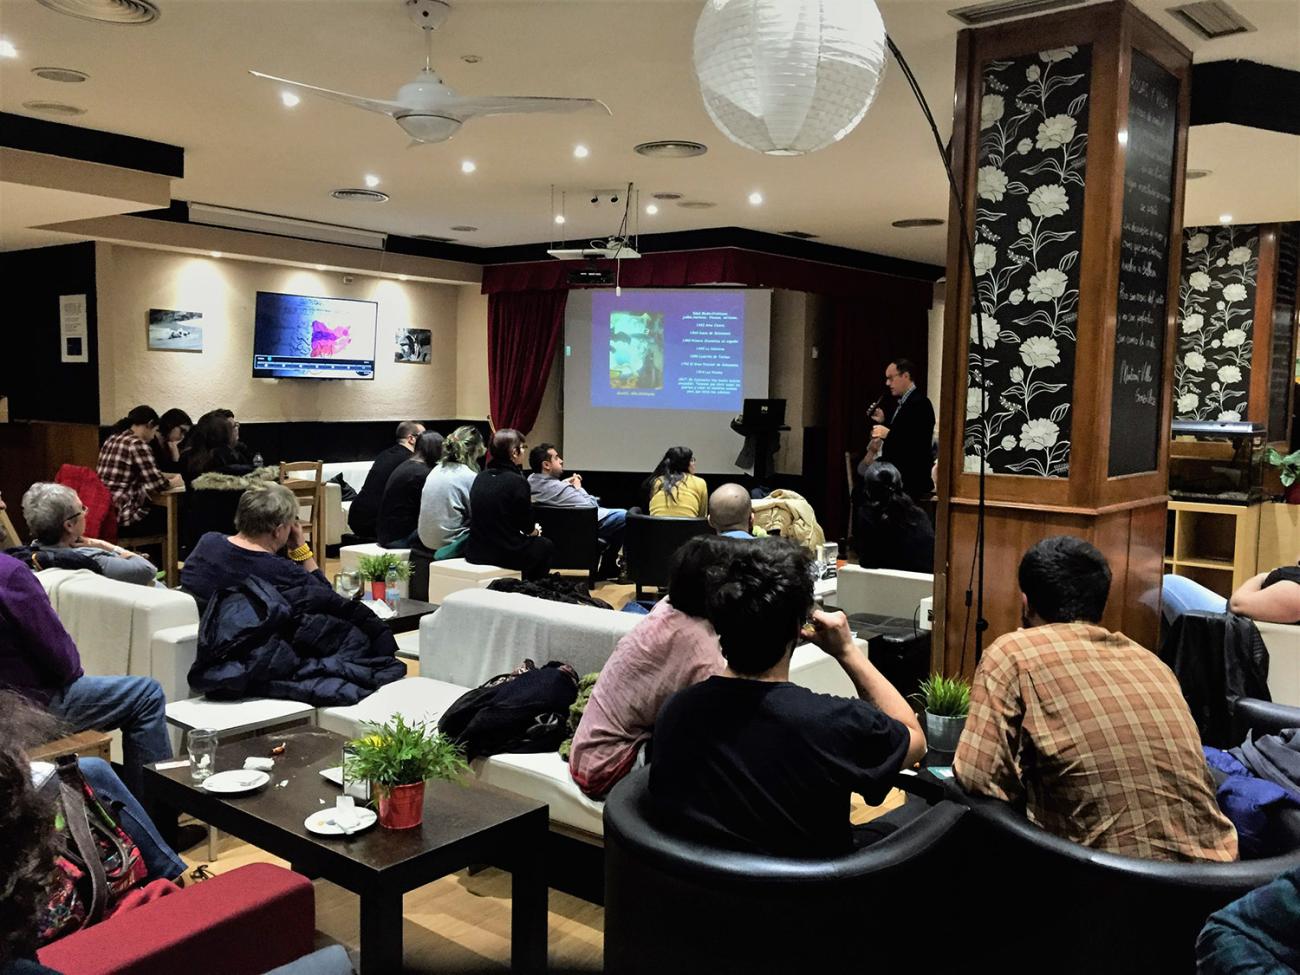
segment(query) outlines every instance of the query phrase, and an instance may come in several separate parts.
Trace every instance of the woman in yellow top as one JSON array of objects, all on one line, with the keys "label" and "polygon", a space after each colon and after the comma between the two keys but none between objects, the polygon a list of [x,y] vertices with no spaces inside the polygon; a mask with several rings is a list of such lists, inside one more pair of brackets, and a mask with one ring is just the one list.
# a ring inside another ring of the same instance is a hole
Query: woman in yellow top
[{"label": "woman in yellow top", "polygon": [[668,450],[646,483],[649,491],[649,512],[651,516],[706,517],[707,513],[708,488],[706,482],[695,474],[695,463],[692,450],[683,446],[674,446]]}]

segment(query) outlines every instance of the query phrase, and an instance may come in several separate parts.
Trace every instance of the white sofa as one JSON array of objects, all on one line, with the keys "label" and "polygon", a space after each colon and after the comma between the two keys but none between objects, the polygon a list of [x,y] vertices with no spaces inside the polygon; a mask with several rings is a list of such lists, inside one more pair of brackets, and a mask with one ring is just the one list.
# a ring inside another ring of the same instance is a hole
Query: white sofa
[{"label": "white sofa", "polygon": [[322,469],[322,476],[325,481],[325,500],[324,531],[327,545],[340,545],[344,533],[348,531],[347,516],[351,502],[343,502],[341,488],[336,484],[329,483],[336,475],[343,474],[343,480],[359,494],[372,465],[371,461],[324,463]]},{"label": "white sofa", "polygon": [[[515,669],[527,656],[540,666],[555,658],[570,663],[582,674],[599,671],[621,638],[643,618],[639,615],[557,603],[519,594],[471,588],[449,595],[439,610],[420,621],[420,675],[385,686],[353,707],[322,709],[318,715],[319,726],[354,738],[366,722],[382,722],[399,712],[409,719],[435,722],[459,696],[493,676]],[[549,804],[552,823],[595,838],[602,835],[602,803],[586,798],[572,781],[567,764],[555,753],[537,754],[503,754],[475,761],[474,770],[478,780]],[[797,647],[791,669],[792,680],[821,693],[854,696],[852,685],[839,666],[814,646]]]},{"label": "white sofa", "polygon": [[1256,624],[1269,654],[1269,675],[1268,684],[1271,698],[1275,702],[1300,707],[1300,626],[1261,622]]},{"label": "white sofa", "polygon": [[850,563],[838,569],[836,594],[827,600],[848,614],[866,613],[891,617],[914,618],[922,599],[933,595],[934,579],[932,574],[882,569],[866,569]]}]

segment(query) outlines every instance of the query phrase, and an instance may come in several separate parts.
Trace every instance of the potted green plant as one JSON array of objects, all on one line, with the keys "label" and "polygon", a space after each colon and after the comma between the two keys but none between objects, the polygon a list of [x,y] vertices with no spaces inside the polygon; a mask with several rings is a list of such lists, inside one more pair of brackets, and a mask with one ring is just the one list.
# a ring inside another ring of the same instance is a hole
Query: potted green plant
[{"label": "potted green plant", "polygon": [[1279,469],[1279,475],[1282,485],[1286,490],[1285,497],[1288,504],[1300,504],[1300,485],[1296,484],[1300,476],[1300,449],[1288,455],[1283,455],[1274,448],[1270,447],[1267,451],[1266,458],[1269,464]]},{"label": "potted green plant", "polygon": [[429,780],[455,780],[469,768],[460,746],[424,722],[409,723],[399,714],[383,724],[368,724],[365,734],[349,743],[346,755],[346,780],[369,781],[378,805],[378,817],[381,825],[391,829],[407,829],[421,825],[424,801],[425,783]]},{"label": "potted green plant", "polygon": [[410,564],[392,552],[373,555],[362,555],[358,560],[358,572],[362,579],[370,581],[372,598],[377,601],[382,601],[385,597],[384,589],[387,574],[390,569],[395,569],[400,580],[408,580],[410,573]]},{"label": "potted green plant", "polygon": [[921,682],[919,692],[912,696],[921,703],[924,711],[925,729],[928,747],[935,752],[955,753],[969,710],[970,698],[970,683],[960,678],[948,678],[938,673],[934,673]]}]

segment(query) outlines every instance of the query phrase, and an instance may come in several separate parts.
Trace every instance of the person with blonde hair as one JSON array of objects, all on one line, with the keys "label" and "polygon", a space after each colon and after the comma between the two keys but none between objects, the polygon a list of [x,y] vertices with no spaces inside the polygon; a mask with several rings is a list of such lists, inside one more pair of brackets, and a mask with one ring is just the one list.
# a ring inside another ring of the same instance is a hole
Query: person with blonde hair
[{"label": "person with blonde hair", "polygon": [[470,492],[485,452],[483,438],[476,426],[460,426],[444,439],[440,461],[433,466],[425,480],[421,493],[417,531],[420,544],[434,553],[435,560],[457,557],[467,542],[471,517]]}]

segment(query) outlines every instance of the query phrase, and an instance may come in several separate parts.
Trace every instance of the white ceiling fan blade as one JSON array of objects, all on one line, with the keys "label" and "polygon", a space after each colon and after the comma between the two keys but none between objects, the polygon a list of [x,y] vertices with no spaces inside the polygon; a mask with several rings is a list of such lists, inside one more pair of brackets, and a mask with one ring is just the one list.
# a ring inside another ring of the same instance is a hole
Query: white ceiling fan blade
[{"label": "white ceiling fan blade", "polygon": [[358,108],[387,115],[391,117],[399,112],[406,111],[406,107],[396,102],[367,98],[281,78],[256,71],[250,70],[251,75],[278,83],[305,92]]},{"label": "white ceiling fan blade", "polygon": [[553,97],[528,97],[491,96],[487,97],[457,97],[439,108],[441,112],[464,119],[472,117],[494,115],[577,111],[589,108],[599,108],[609,115],[613,114],[605,103],[597,99]]}]

